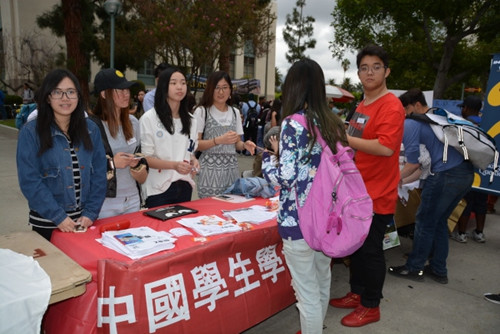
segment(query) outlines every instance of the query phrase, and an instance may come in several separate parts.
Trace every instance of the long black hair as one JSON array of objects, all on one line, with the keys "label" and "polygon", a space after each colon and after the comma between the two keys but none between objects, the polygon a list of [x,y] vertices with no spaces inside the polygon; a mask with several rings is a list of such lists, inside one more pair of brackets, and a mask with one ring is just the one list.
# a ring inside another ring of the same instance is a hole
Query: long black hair
[{"label": "long black hair", "polygon": [[81,94],[81,87],[75,75],[66,69],[55,69],[47,74],[35,95],[35,99],[38,111],[36,129],[39,137],[40,143],[39,155],[43,154],[46,150],[52,148],[53,144],[51,126],[59,127],[55,121],[54,112],[49,102],[49,96],[53,90],[57,88],[58,85],[63,79],[68,78],[73,82],[78,93],[78,103],[74,111],[71,113],[68,134],[75,145],[82,143],[86,150],[91,150],[93,147],[92,142],[88,132],[85,116],[84,101]]},{"label": "long black hair", "polygon": [[[282,104],[283,119],[304,109],[309,130],[314,128],[314,121],[316,121],[321,135],[331,149],[333,153],[337,153],[336,144],[339,140],[344,146],[348,145],[344,124],[342,120],[335,114],[331,110],[328,106],[325,89],[325,83],[323,71],[317,62],[308,58],[304,58],[294,63],[287,73],[285,81],[283,85]],[[310,152],[316,140],[316,131],[310,131],[311,137],[309,142]]]},{"label": "long black hair", "polygon": [[[160,120],[166,129],[170,134],[174,134],[174,126],[173,122],[172,111],[167,101],[171,76],[176,72],[178,72],[185,76],[178,68],[170,66],[161,72],[158,81],[155,94],[154,108]],[[190,131],[192,120],[191,114],[189,110],[187,92],[185,96],[180,102],[179,113],[182,125],[181,133],[188,136],[190,135]],[[187,87],[188,91],[189,87]]]}]

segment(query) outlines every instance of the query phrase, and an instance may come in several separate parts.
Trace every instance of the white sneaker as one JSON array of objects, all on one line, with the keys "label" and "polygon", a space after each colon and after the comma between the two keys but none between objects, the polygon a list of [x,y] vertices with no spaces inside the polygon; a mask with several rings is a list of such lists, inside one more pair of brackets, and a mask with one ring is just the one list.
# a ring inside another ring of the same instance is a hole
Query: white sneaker
[{"label": "white sneaker", "polygon": [[457,231],[454,231],[453,233],[452,231],[451,238],[454,240],[461,243],[467,243],[467,235],[465,234],[461,234]]},{"label": "white sneaker", "polygon": [[481,232],[477,233],[474,229],[473,234],[473,240],[475,240],[475,241],[480,243],[484,243],[485,241],[484,233]]},{"label": "white sneaker", "polygon": [[485,292],[484,297],[485,299],[493,303],[500,304],[500,294],[486,293]]}]

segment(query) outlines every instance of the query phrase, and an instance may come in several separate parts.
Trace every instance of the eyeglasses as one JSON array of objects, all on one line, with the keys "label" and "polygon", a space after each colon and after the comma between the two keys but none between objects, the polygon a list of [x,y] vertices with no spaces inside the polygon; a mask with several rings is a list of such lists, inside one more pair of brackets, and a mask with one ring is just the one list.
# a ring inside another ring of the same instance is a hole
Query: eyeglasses
[{"label": "eyeglasses", "polygon": [[66,94],[66,98],[71,99],[77,99],[78,97],[78,91],[75,89],[69,89],[65,91],[58,89],[54,89],[50,94],[51,97],[55,99],[62,99],[64,94],[65,96]]},{"label": "eyeglasses", "polygon": [[372,67],[365,65],[360,66],[359,71],[361,73],[365,74],[369,72],[371,69],[372,73],[374,73],[381,71],[379,70],[385,69],[388,67],[380,64],[374,64]]},{"label": "eyeglasses", "polygon": [[230,89],[230,87],[228,86],[217,86],[216,85],[215,90],[219,91],[223,91],[224,92]]},{"label": "eyeglasses", "polygon": [[115,92],[120,95],[125,96],[129,96],[130,94],[130,90],[128,89],[114,89]]}]

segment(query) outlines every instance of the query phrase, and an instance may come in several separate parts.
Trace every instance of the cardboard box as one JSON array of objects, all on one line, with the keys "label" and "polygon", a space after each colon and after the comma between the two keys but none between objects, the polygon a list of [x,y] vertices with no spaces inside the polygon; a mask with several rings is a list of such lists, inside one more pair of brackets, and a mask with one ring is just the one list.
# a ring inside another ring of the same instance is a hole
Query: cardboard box
[{"label": "cardboard box", "polygon": [[408,199],[406,206],[402,204],[400,200],[397,200],[396,209],[394,216],[394,220],[397,228],[401,228],[404,226],[409,225],[415,223],[415,219],[416,213],[421,201],[420,195],[421,193],[421,189],[416,188],[409,191],[408,194],[409,194]]},{"label": "cardboard box", "polygon": [[28,232],[19,232],[6,235],[0,235],[0,248],[6,248],[24,255],[33,257],[47,273],[51,279],[52,291],[49,303],[50,304],[81,295],[86,292],[86,283],[91,281],[92,277],[90,272],[86,270],[56,247],[33,230]]},{"label": "cardboard box", "polygon": [[[396,211],[394,217],[396,223],[397,229],[410,224],[415,223],[415,216],[421,201],[421,189],[414,189],[409,191],[409,196],[408,201],[405,207],[398,198],[397,202]],[[467,204],[465,199],[461,199],[448,219],[448,229],[451,234],[455,227]]]}]

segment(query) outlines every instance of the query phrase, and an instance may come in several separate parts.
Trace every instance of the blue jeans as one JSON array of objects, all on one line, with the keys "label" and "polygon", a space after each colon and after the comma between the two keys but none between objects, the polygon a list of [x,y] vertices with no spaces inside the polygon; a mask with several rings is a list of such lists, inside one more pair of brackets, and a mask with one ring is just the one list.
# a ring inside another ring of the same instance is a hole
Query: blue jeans
[{"label": "blue jeans", "polygon": [[449,238],[447,220],[450,215],[459,202],[471,188],[473,180],[473,168],[471,163],[464,161],[463,163],[449,170],[432,174],[426,179],[422,190],[421,199],[421,203],[417,211],[412,252],[410,254],[407,261],[406,266],[410,271],[416,271],[423,270],[425,264],[432,251],[432,257],[429,263],[432,270],[435,274],[442,276],[447,276],[446,260],[448,255],[448,246]]},{"label": "blue jeans", "polygon": [[4,105],[0,105],[0,110],[1,118],[2,120],[7,119],[8,119],[8,116]]}]

